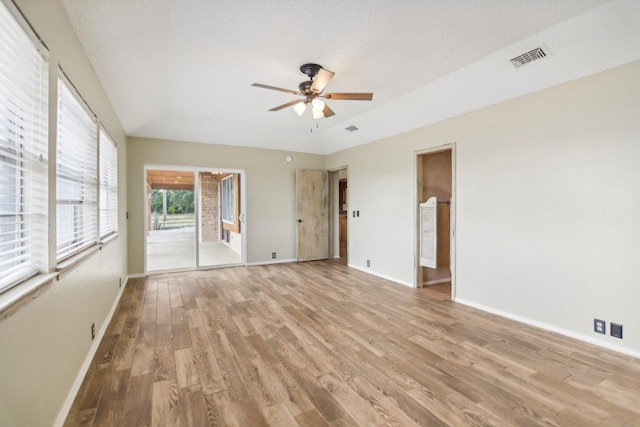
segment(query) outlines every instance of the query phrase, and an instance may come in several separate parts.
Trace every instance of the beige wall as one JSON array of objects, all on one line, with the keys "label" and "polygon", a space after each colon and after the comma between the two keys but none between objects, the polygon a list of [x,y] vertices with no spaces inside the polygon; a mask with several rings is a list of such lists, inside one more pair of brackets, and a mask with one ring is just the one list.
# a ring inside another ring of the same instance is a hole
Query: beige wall
[{"label": "beige wall", "polygon": [[[129,231],[129,273],[133,275],[143,274],[144,270],[144,165],[165,166],[186,166],[202,168],[227,169],[241,169],[245,171],[246,191],[246,226],[244,230],[247,234],[247,260],[248,264],[272,262],[271,253],[277,252],[277,261],[296,259],[295,176],[295,169],[322,169],[324,165],[324,156],[254,148],[245,148],[217,145],[138,138],[130,137],[128,143]],[[286,162],[284,157],[289,154],[294,158],[290,164]]]},{"label": "beige wall", "polygon": [[[436,124],[328,156],[327,168],[349,165],[349,210],[361,210],[360,218],[349,217],[350,265],[411,286],[414,278],[416,171],[416,152],[455,142],[457,250],[455,274],[457,300],[640,356],[640,311],[637,303],[640,299],[640,264],[637,260],[640,247],[640,64],[634,63],[447,120]],[[593,317],[624,324],[624,340],[592,333]],[[371,268],[366,267],[366,259],[371,259]]]},{"label": "beige wall", "polygon": [[[127,226],[124,214],[126,203],[126,140],[121,126],[59,3],[51,0],[17,0],[16,2],[50,51],[50,69],[52,73],[50,81],[50,122],[55,123],[56,113],[56,78],[59,64],[118,144],[119,180],[119,204],[121,208],[119,216],[120,236],[78,267],[54,282],[50,289],[9,318],[0,321],[0,426],[53,426],[57,417],[66,415],[64,408],[74,396],[70,394],[87,358],[95,348],[97,341],[91,341],[90,328],[94,321],[98,332],[105,325],[106,317],[119,295],[119,278],[125,283],[127,274]],[[55,145],[55,126],[50,126],[51,142]],[[50,155],[50,168],[54,173],[55,155]],[[55,253],[55,242],[50,247],[50,252]]]}]

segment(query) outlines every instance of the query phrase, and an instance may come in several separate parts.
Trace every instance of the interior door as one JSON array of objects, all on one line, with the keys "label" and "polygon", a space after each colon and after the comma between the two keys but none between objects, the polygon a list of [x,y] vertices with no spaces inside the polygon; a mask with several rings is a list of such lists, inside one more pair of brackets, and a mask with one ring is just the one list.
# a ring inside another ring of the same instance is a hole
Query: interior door
[{"label": "interior door", "polygon": [[327,171],[309,170],[296,170],[297,231],[297,257],[298,261],[329,259],[329,183]]}]

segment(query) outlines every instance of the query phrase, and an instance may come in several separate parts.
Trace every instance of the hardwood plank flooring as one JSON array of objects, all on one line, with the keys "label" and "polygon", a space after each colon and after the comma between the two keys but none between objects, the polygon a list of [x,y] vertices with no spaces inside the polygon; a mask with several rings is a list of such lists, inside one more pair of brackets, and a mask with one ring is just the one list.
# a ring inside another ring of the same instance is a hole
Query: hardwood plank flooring
[{"label": "hardwood plank flooring", "polygon": [[440,289],[411,289],[349,268],[335,260],[156,275],[130,280],[66,420],[65,426],[416,426],[640,426],[640,360],[455,303]]}]

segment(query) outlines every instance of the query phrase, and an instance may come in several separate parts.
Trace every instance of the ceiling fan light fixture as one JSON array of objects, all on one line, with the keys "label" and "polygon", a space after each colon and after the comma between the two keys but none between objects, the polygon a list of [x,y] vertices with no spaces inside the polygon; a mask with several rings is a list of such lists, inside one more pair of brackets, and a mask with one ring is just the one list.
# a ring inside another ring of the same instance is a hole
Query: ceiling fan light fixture
[{"label": "ceiling fan light fixture", "polygon": [[315,119],[319,119],[323,117],[324,117],[324,113],[325,103],[319,99],[315,98],[312,102],[312,108],[313,118]]},{"label": "ceiling fan light fixture", "polygon": [[302,102],[297,103],[292,106],[292,108],[300,117],[305,111],[307,106],[305,101],[300,101]]},{"label": "ceiling fan light fixture", "polygon": [[318,110],[314,109],[312,110],[313,118],[314,119],[319,119],[323,117],[324,117],[324,113],[322,110]]}]

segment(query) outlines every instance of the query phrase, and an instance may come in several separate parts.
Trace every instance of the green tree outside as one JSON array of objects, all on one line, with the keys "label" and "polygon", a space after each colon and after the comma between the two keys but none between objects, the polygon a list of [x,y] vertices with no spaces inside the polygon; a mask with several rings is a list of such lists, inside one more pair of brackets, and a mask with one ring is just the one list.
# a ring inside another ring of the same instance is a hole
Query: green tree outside
[{"label": "green tree outside", "polygon": [[[167,214],[183,214],[194,213],[194,192],[186,190],[165,190],[167,193]],[[151,209],[152,213],[163,214],[163,190],[151,190]]]}]

